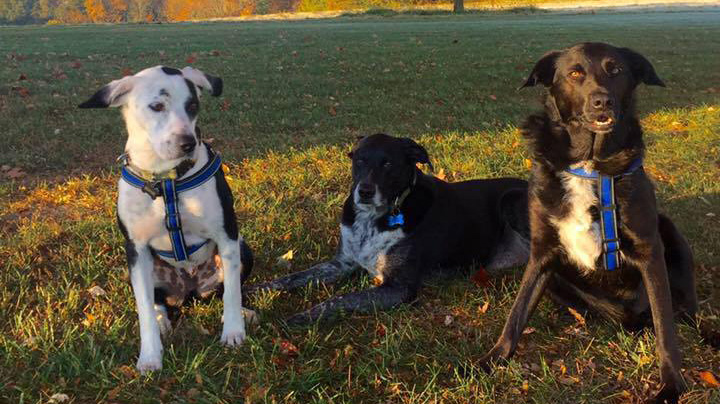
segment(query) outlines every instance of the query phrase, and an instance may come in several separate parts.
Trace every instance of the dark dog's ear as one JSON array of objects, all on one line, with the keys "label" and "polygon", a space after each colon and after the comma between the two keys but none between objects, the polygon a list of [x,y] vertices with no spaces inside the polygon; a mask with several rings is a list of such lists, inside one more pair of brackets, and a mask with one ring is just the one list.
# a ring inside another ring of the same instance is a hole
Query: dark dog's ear
[{"label": "dark dog's ear", "polygon": [[630,68],[633,76],[636,82],[641,82],[647,85],[655,85],[665,87],[664,82],[658,77],[652,64],[642,55],[628,48],[619,48],[618,50],[621,55]]},{"label": "dark dog's ear", "polygon": [[184,77],[192,82],[198,87],[204,90],[209,91],[211,95],[216,97],[221,95],[223,90],[223,83],[222,79],[204,73],[197,69],[187,66],[181,70]]},{"label": "dark dog's ear", "polygon": [[113,81],[100,89],[89,99],[78,106],[80,108],[99,108],[116,107],[122,105],[126,102],[126,96],[132,89],[136,79],[132,76],[127,76],[121,79]]},{"label": "dark dog's ear", "polygon": [[533,69],[523,85],[518,89],[535,86],[536,84],[540,83],[546,86],[552,85],[556,69],[555,65],[557,58],[564,52],[560,51],[552,51],[545,54],[541,59],[537,61]]},{"label": "dark dog's ear", "polygon": [[359,147],[359,143],[367,136],[362,135],[358,135],[357,137],[356,135],[356,142],[351,151],[347,153],[348,158],[352,158],[355,150]]},{"label": "dark dog's ear", "polygon": [[434,169],[429,157],[428,153],[424,147],[417,143],[413,140],[408,138],[402,138],[405,148],[405,152],[408,159],[413,165],[417,163],[426,164],[432,172]]}]

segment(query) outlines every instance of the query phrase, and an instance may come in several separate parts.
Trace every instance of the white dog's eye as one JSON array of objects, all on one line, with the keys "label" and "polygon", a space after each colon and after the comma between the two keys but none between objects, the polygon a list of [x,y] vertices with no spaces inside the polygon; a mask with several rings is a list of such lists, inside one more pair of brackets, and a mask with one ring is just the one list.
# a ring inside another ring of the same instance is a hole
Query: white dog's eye
[{"label": "white dog's eye", "polygon": [[156,112],[160,112],[165,110],[165,106],[163,103],[157,102],[158,103],[153,103],[149,105],[149,108]]}]

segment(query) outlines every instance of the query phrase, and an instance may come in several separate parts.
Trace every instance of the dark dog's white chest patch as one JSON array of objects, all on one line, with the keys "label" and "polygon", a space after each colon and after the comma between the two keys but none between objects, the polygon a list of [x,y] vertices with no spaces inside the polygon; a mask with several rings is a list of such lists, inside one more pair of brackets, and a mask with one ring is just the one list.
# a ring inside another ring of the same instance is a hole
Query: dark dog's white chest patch
[{"label": "dark dog's white chest patch", "polygon": [[577,265],[581,272],[589,273],[595,269],[597,260],[602,251],[600,228],[599,222],[593,220],[590,209],[599,203],[595,191],[595,181],[584,179],[564,172],[559,174],[566,193],[564,203],[569,206],[569,212],[563,217],[550,219],[557,230],[560,242],[569,260]]},{"label": "dark dog's white chest patch", "polygon": [[351,258],[359,265],[368,271],[372,277],[376,277],[383,278],[383,272],[386,253],[390,248],[405,237],[402,228],[386,231],[381,231],[376,227],[375,222],[379,216],[374,210],[372,211],[357,211],[355,220],[352,226],[341,225],[342,247],[342,254],[347,257]]}]

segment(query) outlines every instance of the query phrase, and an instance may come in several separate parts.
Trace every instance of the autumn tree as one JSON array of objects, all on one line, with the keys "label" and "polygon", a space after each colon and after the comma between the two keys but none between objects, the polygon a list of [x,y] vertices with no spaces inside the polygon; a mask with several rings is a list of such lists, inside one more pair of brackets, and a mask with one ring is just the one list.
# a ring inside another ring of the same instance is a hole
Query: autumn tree
[{"label": "autumn tree", "polygon": [[105,22],[107,17],[107,13],[104,4],[102,0],[85,0],[84,4],[85,10],[88,16],[92,22]]}]

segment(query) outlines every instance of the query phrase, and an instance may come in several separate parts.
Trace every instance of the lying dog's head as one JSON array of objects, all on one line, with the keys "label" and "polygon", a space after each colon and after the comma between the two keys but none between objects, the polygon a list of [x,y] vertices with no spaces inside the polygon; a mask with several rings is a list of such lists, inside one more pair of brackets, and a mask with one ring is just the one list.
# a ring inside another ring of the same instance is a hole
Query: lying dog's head
[{"label": "lying dog's head", "polygon": [[550,105],[556,105],[556,118],[566,123],[576,122],[591,132],[602,134],[611,133],[633,107],[633,91],[639,83],[664,86],[650,62],[643,56],[627,48],[618,48],[604,43],[582,43],[562,51],[553,51],[546,54],[537,62],[522,88],[540,83],[549,88]]},{"label": "lying dog's head", "polygon": [[391,206],[394,200],[413,184],[417,163],[427,164],[432,168],[427,151],[413,140],[406,138],[398,138],[383,134],[376,134],[361,139],[349,154],[352,160],[352,173],[353,179],[352,192],[355,205],[361,208],[375,208]]},{"label": "lying dog's head", "polygon": [[128,145],[142,148],[150,145],[155,154],[162,160],[172,160],[182,158],[191,154],[199,142],[195,127],[197,115],[199,111],[199,90],[207,90],[214,96],[219,96],[222,91],[222,80],[205,74],[194,68],[186,67],[181,70],[160,66],[156,66],[142,71],[134,75],[113,81],[100,89],[87,101],[79,105],[80,108],[93,108],[122,107],[129,134]]}]

